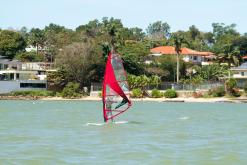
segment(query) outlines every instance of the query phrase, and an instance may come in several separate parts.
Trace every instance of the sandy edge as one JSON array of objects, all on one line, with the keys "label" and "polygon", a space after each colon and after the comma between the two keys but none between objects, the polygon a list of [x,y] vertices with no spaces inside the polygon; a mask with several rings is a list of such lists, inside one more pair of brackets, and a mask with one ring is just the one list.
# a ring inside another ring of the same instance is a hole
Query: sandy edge
[{"label": "sandy edge", "polygon": [[[133,98],[130,100],[135,101],[143,101],[162,102],[199,102],[206,103],[225,102],[229,102],[233,103],[246,102],[247,104],[247,97],[233,98],[228,98],[224,97],[218,98],[200,98],[186,97],[188,98],[183,97],[179,97],[177,98],[171,98],[173,99],[167,98]],[[53,101],[51,100],[58,101],[101,101],[102,99],[98,97],[93,96],[81,97],[83,98],[68,99],[60,97],[23,97],[17,96],[19,97],[7,96],[2,96],[1,95],[0,100],[48,100]]]},{"label": "sandy edge", "polygon": [[[196,98],[190,97],[186,98],[180,97],[178,98],[174,98],[170,99],[166,98],[133,98],[130,100],[135,101],[147,101],[164,102],[206,102],[210,103],[219,102],[238,102],[247,101],[247,97],[243,97],[235,99],[227,98],[224,97],[220,98]],[[82,100],[89,101],[101,101],[102,99],[98,97],[87,96],[89,97],[85,97],[76,99],[67,99],[59,97],[50,97],[38,99],[41,100],[79,100],[84,101]]]}]

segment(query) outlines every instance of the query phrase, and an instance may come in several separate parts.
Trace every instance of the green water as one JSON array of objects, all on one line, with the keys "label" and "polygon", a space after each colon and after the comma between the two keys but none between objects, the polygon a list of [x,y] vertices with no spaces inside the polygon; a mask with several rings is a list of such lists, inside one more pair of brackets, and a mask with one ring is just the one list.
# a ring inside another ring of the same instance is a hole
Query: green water
[{"label": "green water", "polygon": [[247,104],[215,103],[173,103],[151,102],[135,102],[132,108],[118,119],[120,121],[128,121],[128,123],[118,124],[96,125],[87,125],[87,123],[102,123],[101,102],[89,101],[0,101],[0,165],[35,165],[90,164],[117,164],[130,165],[134,164],[149,165],[215,165],[247,165]]}]

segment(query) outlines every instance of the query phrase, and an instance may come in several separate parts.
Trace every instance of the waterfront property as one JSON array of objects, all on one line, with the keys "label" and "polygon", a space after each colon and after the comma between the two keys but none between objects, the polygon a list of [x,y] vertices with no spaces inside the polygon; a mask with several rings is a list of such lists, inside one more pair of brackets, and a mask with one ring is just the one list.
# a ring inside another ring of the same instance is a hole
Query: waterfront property
[{"label": "waterfront property", "polygon": [[242,57],[243,61],[246,62],[247,62],[247,55],[246,55]]},{"label": "waterfront property", "polygon": [[8,93],[12,91],[21,90],[43,89],[47,89],[46,72],[50,69],[52,69],[53,65],[52,63],[34,62],[20,62],[15,60],[1,59],[0,60],[0,93]]},{"label": "waterfront property", "polygon": [[246,62],[241,65],[237,67],[234,67],[230,69],[233,73],[233,76],[232,77],[236,79],[238,82],[239,86],[243,86],[243,85],[247,80],[247,62]]},{"label": "waterfront property", "polygon": [[[185,48],[181,48],[180,56],[181,55],[182,55],[182,59],[186,62],[192,62],[193,64],[208,65],[212,63],[212,61],[215,57],[214,53],[210,52],[202,52],[194,50],[184,47]],[[178,53],[175,51],[175,47],[171,46],[158,46],[160,47],[156,47],[150,50],[151,54],[151,56],[171,55],[175,55]]]}]

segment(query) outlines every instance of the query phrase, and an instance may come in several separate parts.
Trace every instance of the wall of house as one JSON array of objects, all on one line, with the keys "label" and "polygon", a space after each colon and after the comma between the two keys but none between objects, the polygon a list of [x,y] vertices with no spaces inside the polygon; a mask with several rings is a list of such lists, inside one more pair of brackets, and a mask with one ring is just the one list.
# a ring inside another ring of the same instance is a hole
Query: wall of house
[{"label": "wall of house", "polygon": [[20,89],[20,83],[17,81],[0,81],[0,93],[10,93],[8,92],[14,91]]},{"label": "wall of house", "polygon": [[243,77],[247,77],[247,71],[236,71],[235,73],[234,71],[233,77],[236,78]]},{"label": "wall of house", "polygon": [[9,93],[13,91],[18,91],[22,90],[20,91],[27,90],[46,90],[46,88],[32,88],[28,87],[22,88],[20,87],[20,83],[45,83],[46,85],[46,81],[41,81],[37,80],[35,81],[31,81],[25,80],[27,81],[0,81],[0,94],[7,93]]},{"label": "wall of house", "polygon": [[182,59],[186,62],[189,62],[190,60],[190,56],[186,55],[185,57],[184,55]]},{"label": "wall of house", "polygon": [[202,56],[195,56],[189,55],[185,55],[184,57],[183,55],[183,60],[186,62],[200,63],[205,60],[204,59]]},{"label": "wall of house", "polygon": [[34,79],[36,77],[37,77],[34,71],[33,73],[31,72],[29,73],[21,73],[19,76],[20,81],[21,80],[25,80]]}]

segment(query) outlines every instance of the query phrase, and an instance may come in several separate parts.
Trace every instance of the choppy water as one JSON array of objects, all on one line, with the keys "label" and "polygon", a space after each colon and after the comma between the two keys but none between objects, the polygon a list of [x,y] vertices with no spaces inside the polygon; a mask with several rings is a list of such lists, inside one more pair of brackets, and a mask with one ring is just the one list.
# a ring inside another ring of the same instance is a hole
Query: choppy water
[{"label": "choppy water", "polygon": [[133,107],[118,119],[121,123],[113,124],[101,125],[102,121],[101,102],[89,101],[0,101],[0,165],[21,165],[88,164],[117,164],[130,165],[134,164],[181,165],[243,165],[247,164],[247,104],[215,103],[179,103],[145,102],[135,102]]}]

